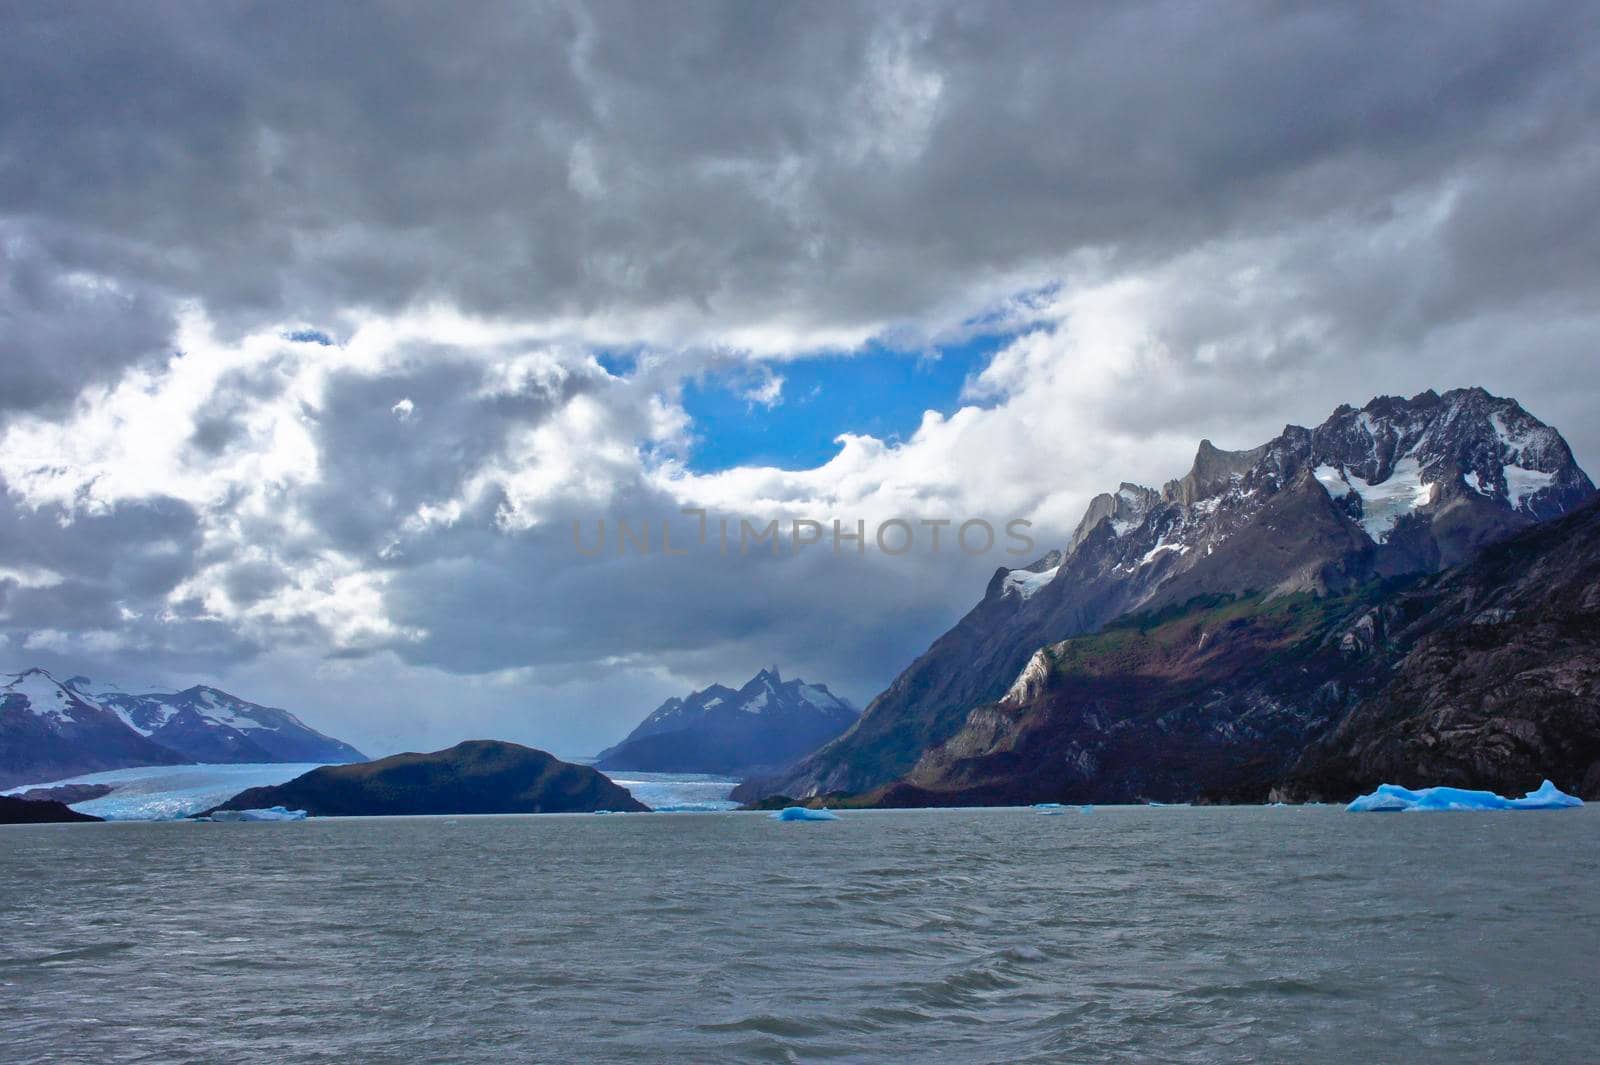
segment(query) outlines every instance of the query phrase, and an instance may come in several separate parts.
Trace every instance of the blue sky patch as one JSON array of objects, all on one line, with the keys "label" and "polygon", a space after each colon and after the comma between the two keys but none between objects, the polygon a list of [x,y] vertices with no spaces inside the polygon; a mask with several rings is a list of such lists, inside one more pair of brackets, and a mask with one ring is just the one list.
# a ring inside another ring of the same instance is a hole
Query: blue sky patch
[{"label": "blue sky patch", "polygon": [[925,353],[873,345],[854,355],[822,355],[766,365],[785,379],[779,403],[769,407],[748,397],[763,383],[762,371],[743,367],[685,382],[682,402],[692,421],[696,439],[688,465],[693,471],[707,473],[750,464],[802,470],[825,463],[839,450],[833,439],[843,433],[866,434],[888,440],[903,440],[915,431],[927,409],[948,415],[961,407],[960,394],[967,379],[984,368],[995,351],[1012,337],[989,335]]}]

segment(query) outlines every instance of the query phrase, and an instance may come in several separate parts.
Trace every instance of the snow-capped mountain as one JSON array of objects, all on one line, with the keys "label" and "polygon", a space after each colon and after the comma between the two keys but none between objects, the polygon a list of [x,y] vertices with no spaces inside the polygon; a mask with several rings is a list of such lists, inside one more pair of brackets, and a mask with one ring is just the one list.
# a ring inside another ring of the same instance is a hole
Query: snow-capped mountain
[{"label": "snow-capped mountain", "polygon": [[288,711],[259,706],[212,688],[198,687],[175,693],[90,695],[90,681],[80,676],[61,681],[43,669],[32,668],[0,678],[0,787],[49,781],[85,773],[138,766],[212,762],[344,762],[365,760],[356,748],[311,729]]},{"label": "snow-capped mountain", "polygon": [[1190,472],[1158,489],[1127,483],[1094,499],[1067,545],[1026,567],[996,571],[981,602],[875,699],[852,730],[781,777],[749,785],[735,796],[749,800],[764,792],[797,796],[874,788],[909,771],[922,751],[951,737],[973,707],[1000,698],[1041,646],[1097,628],[1124,613],[1181,605],[1199,595],[1309,592],[1337,594],[1377,578],[1438,570],[1474,557],[1480,549],[1534,523],[1569,513],[1595,491],[1559,433],[1510,400],[1476,389],[1374,399],[1360,410],[1343,405],[1316,429],[1288,425],[1278,437],[1249,451],[1224,451],[1202,440]]},{"label": "snow-capped mountain", "polygon": [[178,764],[190,759],[128,728],[121,719],[82,690],[83,677],[60,681],[43,669],[28,669],[16,674],[0,674],[0,787],[54,780],[78,774],[138,765]]},{"label": "snow-capped mountain", "polygon": [[210,686],[197,686],[174,693],[129,694],[105,691],[97,698],[131,729],[198,762],[233,763],[306,762],[363,762],[366,757],[352,746],[314,730],[287,710],[257,705]]},{"label": "snow-capped mountain", "polygon": [[775,666],[764,669],[738,690],[716,684],[683,698],[671,697],[655,710],[619,744],[602,752],[596,764],[602,769],[672,772],[739,773],[783,767],[839,735],[855,721],[859,711],[827,689],[798,679],[784,681]]}]

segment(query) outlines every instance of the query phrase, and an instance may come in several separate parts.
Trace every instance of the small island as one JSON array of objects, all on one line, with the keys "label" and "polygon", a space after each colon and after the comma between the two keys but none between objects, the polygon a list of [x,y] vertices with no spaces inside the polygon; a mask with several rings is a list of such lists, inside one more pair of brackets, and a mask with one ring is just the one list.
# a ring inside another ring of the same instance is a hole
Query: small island
[{"label": "small island", "polygon": [[370,762],[321,767],[280,785],[248,789],[210,811],[259,809],[277,806],[306,811],[312,817],[503,814],[512,813],[650,812],[625,789],[590,767],[564,762],[543,751],[503,741],[473,740],[437,752],[400,754]]},{"label": "small island", "polygon": [[0,795],[0,824],[36,824],[86,822],[100,822],[101,818],[77,812],[62,802],[51,799],[28,799],[19,797]]}]

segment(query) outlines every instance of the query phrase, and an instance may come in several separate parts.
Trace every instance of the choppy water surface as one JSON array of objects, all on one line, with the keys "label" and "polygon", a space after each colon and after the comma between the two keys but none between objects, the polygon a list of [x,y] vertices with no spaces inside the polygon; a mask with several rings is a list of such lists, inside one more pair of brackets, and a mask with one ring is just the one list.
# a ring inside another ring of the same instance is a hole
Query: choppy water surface
[{"label": "choppy water surface", "polygon": [[1600,948],[1600,813],[1349,815],[1333,809],[1105,809],[1052,816],[1021,810],[848,813],[836,823],[778,823],[756,813],[311,821],[291,824],[124,824],[0,828],[0,1059],[7,1062],[842,1061],[1593,1061],[1599,1032],[1595,986]]}]

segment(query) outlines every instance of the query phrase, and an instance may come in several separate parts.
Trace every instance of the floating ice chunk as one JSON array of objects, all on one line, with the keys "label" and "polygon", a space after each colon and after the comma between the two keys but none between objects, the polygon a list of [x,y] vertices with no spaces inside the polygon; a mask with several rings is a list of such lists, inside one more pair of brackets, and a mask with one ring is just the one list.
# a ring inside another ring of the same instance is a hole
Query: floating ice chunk
[{"label": "floating ice chunk", "polygon": [[769,815],[770,819],[780,821],[832,821],[840,819],[838,815],[826,809],[813,809],[802,807],[787,807]]},{"label": "floating ice chunk", "polygon": [[1436,787],[1413,790],[1390,784],[1380,785],[1374,792],[1359,797],[1348,805],[1348,812],[1398,812],[1416,810],[1514,810],[1556,809],[1582,806],[1582,800],[1562,792],[1546,779],[1539,788],[1520,799],[1508,798],[1489,791],[1444,787]]},{"label": "floating ice chunk", "polygon": [[1561,792],[1550,780],[1544,780],[1539,788],[1526,794],[1523,798],[1510,801],[1513,809],[1558,809],[1583,806],[1583,799]]},{"label": "floating ice chunk", "polygon": [[1062,804],[1057,802],[1042,802],[1034,804],[1033,808],[1041,810],[1058,809],[1062,808]]},{"label": "floating ice chunk", "polygon": [[1151,801],[1146,804],[1154,808],[1178,808],[1192,806],[1187,802],[1172,803],[1155,801]]},{"label": "floating ice chunk", "polygon": [[282,806],[275,806],[270,808],[241,810],[224,810],[214,811],[210,816],[211,821],[249,822],[292,821],[306,820],[308,813],[304,810],[289,810]]}]

